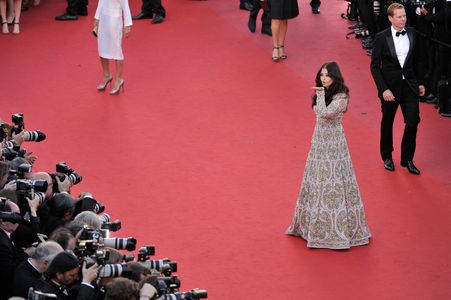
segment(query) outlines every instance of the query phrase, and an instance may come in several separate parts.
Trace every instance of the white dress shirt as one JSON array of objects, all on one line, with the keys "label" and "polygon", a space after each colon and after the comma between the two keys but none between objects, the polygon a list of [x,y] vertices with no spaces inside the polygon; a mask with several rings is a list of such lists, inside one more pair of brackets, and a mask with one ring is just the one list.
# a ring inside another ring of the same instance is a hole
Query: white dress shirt
[{"label": "white dress shirt", "polygon": [[[391,28],[392,36],[394,41],[395,49],[399,63],[400,63],[401,67],[403,67],[408,53],[409,52],[410,44],[409,39],[407,34],[403,35],[396,36],[397,31],[392,27]],[[404,28],[400,31],[405,30]]]}]

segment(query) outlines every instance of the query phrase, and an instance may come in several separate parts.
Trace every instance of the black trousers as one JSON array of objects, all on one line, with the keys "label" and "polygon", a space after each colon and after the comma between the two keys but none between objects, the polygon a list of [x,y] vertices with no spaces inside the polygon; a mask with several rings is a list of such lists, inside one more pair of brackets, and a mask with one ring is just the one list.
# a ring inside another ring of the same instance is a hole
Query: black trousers
[{"label": "black trousers", "polygon": [[87,13],[88,0],[68,0],[68,5],[66,11],[67,14],[75,16],[75,15],[82,14],[85,12]]},{"label": "black trousers", "polygon": [[262,28],[267,27],[271,28],[271,19],[269,15],[269,12],[264,10],[261,8],[260,1],[261,0],[253,0],[253,7],[250,13],[250,19],[256,19],[258,15],[260,9],[262,9],[263,12],[263,13],[261,17],[262,24]]},{"label": "black trousers", "polygon": [[161,3],[161,0],[143,0],[143,3],[141,8],[142,12],[143,13],[152,17],[153,15],[154,14],[159,15],[163,17],[166,17],[166,13]]},{"label": "black trousers", "polygon": [[321,1],[319,0],[311,0],[310,5],[312,8],[319,8],[321,3]]},{"label": "black trousers", "polygon": [[417,128],[420,121],[419,112],[419,98],[411,89],[404,80],[401,95],[397,95],[394,102],[390,102],[386,101],[381,98],[382,116],[381,129],[380,150],[383,161],[384,159],[392,157],[393,145],[393,125],[398,106],[401,107],[405,125],[401,146],[401,162],[405,162],[409,160],[413,160],[416,146],[416,142]]},{"label": "black trousers", "polygon": [[357,0],[358,11],[360,17],[360,21],[364,23],[369,32],[370,36],[374,38],[377,32],[377,27],[376,18],[374,14],[374,11],[373,0]]}]

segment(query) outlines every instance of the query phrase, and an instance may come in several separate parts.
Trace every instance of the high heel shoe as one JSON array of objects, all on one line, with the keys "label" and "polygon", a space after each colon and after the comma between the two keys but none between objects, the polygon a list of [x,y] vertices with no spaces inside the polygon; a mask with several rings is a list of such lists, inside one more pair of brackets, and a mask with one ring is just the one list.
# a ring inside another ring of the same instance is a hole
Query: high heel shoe
[{"label": "high heel shoe", "polygon": [[[284,60],[287,59],[287,55],[285,53],[281,55],[280,58]],[[280,45],[279,48],[283,49],[284,52],[284,45]]]},{"label": "high heel shoe", "polygon": [[107,78],[106,76],[106,81],[104,77],[104,81],[97,86],[97,90],[99,91],[103,91],[105,90],[107,85],[111,82],[113,77],[110,74]]},{"label": "high heel shoe", "polygon": [[16,34],[20,34],[20,29],[19,24],[21,23],[17,22],[14,22],[13,32],[11,33]]},{"label": "high heel shoe", "polygon": [[118,87],[115,88],[110,91],[110,95],[115,95],[120,93],[121,88],[123,88],[125,83],[123,79],[122,78],[118,86]]},{"label": "high heel shoe", "polygon": [[[15,16],[13,15],[11,15],[11,16],[7,18],[8,25],[12,25],[13,24],[15,20]],[[10,18],[11,17],[13,18]]]},{"label": "high heel shoe", "polygon": [[9,34],[8,23],[6,21],[2,21],[2,34]]},{"label": "high heel shoe", "polygon": [[[278,56],[278,52],[279,47],[273,47],[272,61],[273,60],[275,62],[279,61],[280,57]],[[274,50],[275,50],[277,51],[277,55],[274,55]]]}]

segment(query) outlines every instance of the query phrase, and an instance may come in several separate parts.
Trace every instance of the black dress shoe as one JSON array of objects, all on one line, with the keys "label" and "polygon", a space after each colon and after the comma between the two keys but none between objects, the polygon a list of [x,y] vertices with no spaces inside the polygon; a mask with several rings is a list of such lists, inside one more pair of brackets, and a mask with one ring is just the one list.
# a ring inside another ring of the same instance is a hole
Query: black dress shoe
[{"label": "black dress shoe", "polygon": [[75,15],[70,15],[66,13],[65,14],[55,17],[55,20],[61,21],[74,20],[78,20],[78,17]]},{"label": "black dress shoe", "polygon": [[163,22],[164,18],[164,17],[160,15],[156,15],[152,20],[151,23],[153,24],[157,24]]},{"label": "black dress shoe", "polygon": [[320,14],[320,8],[318,7],[312,7],[312,13],[315,14]]},{"label": "black dress shoe", "polygon": [[386,158],[384,161],[384,167],[386,170],[393,171],[395,170],[394,162],[393,162],[392,158]]},{"label": "black dress shoe", "polygon": [[272,36],[272,31],[270,27],[268,26],[264,26],[266,27],[262,27],[261,33],[264,34],[268,34],[266,35]]},{"label": "black dress shoe", "polygon": [[252,3],[251,5],[249,2],[243,2],[245,3],[240,3],[240,4],[239,8],[243,10],[250,11],[253,9]]},{"label": "black dress shoe", "polygon": [[409,161],[405,162],[401,162],[401,166],[403,167],[407,167],[408,171],[413,174],[418,175],[420,174],[420,170],[414,165],[413,161]]},{"label": "black dress shoe", "polygon": [[133,18],[131,19],[135,20],[148,19],[152,19],[152,15],[150,15],[142,12],[137,15],[131,17]]},{"label": "black dress shoe", "polygon": [[250,17],[248,23],[248,27],[251,32],[255,32],[256,28],[256,18],[254,18]]}]

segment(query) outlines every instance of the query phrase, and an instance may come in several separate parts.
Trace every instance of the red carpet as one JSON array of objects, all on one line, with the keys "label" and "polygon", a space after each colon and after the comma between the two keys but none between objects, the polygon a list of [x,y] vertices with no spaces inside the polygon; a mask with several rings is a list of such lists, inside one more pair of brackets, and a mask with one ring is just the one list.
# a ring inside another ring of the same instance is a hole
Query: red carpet
[{"label": "red carpet", "polygon": [[[43,0],[41,5],[22,14],[20,36],[0,36],[1,62],[1,118],[9,120],[11,113],[24,112],[27,129],[40,129],[48,134],[45,143],[24,145],[40,156],[34,170],[53,170],[55,162],[65,160],[85,177],[73,192],[89,191],[106,204],[108,213],[124,222],[117,236],[135,236],[141,244],[156,244],[157,258],[168,257],[178,261],[183,291],[198,287],[208,289],[210,299],[451,299],[451,262],[451,171],[451,121],[437,115],[432,105],[421,104],[421,118],[415,162],[422,171],[421,176],[413,176],[399,166],[399,148],[403,125],[400,111],[395,126],[395,162],[398,167],[394,174],[384,170],[378,152],[380,106],[369,70],[369,60],[357,41],[344,39],[348,23],[340,19],[346,3],[340,0],[323,1],[320,15],[311,15],[307,0],[300,1],[301,16],[290,22],[286,46],[288,61],[276,64],[271,61],[271,38],[259,33],[261,23],[257,22],[257,33],[249,33],[246,26],[248,13],[238,10],[238,0],[191,1],[187,0],[163,1],[169,15],[162,25],[151,25],[149,20],[135,21],[131,37],[124,42],[126,92],[114,97],[94,89],[101,78],[95,39],[90,32],[96,1],[90,1],[89,16],[74,22],[57,22],[52,19],[65,10],[65,0]],[[354,248],[349,251],[309,250],[303,240],[284,235],[285,228],[290,224],[314,125],[314,114],[310,108],[311,86],[317,70],[322,63],[331,60],[337,61],[351,90],[351,105],[345,117],[345,128],[373,237],[369,246]],[[132,13],[139,12],[140,1],[132,0]]]}]

